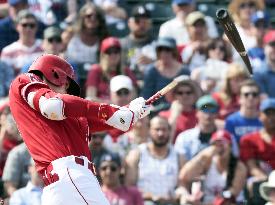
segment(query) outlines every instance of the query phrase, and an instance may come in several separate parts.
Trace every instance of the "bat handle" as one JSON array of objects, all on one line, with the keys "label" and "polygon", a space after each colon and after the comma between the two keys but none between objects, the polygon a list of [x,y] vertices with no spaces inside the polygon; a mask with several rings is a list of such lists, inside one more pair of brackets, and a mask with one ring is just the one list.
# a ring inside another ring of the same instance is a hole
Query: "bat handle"
[{"label": "bat handle", "polygon": [[146,105],[150,105],[151,104],[157,100],[161,97],[162,97],[161,93],[158,92],[152,96],[148,99],[147,99],[145,103]]}]

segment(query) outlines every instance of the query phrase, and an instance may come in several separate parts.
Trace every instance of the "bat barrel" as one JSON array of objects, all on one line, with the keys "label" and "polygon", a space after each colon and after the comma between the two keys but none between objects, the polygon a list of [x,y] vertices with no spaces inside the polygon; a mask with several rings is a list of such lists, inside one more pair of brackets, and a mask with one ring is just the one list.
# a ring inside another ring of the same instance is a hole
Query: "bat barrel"
[{"label": "bat barrel", "polygon": [[229,13],[226,9],[222,8],[221,8],[216,11],[216,16],[218,21],[223,28],[226,35],[233,46],[237,51],[243,60],[247,67],[251,75],[252,73],[252,67],[249,60],[248,56],[242,41],[238,31]]},{"label": "bat barrel", "polygon": [[218,9],[216,12],[216,16],[217,18],[223,20],[221,19],[226,19],[228,16],[228,11],[226,9],[222,8]]}]

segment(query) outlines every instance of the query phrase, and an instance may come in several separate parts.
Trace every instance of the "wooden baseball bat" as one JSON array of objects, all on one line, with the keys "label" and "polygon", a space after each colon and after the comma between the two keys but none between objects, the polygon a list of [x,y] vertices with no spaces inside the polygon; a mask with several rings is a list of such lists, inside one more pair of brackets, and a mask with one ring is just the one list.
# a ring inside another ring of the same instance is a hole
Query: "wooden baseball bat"
[{"label": "wooden baseball bat", "polygon": [[224,31],[229,40],[237,51],[241,57],[245,64],[248,70],[251,75],[253,74],[252,67],[248,56],[243,43],[240,36],[238,31],[229,13],[226,9],[222,8],[216,11],[216,16],[218,21],[223,28]]},{"label": "wooden baseball bat", "polygon": [[190,80],[190,77],[186,75],[182,75],[177,77],[173,80],[173,81],[160,90],[148,99],[147,98],[146,103],[147,105],[151,104],[157,100],[161,97],[163,96],[171,90],[175,88],[179,83],[185,80]]}]

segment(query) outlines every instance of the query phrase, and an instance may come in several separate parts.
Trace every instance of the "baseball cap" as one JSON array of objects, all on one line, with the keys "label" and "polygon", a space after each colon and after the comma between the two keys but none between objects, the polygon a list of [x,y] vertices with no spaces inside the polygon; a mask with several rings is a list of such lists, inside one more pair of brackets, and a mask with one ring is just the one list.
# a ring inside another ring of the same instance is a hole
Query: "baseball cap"
[{"label": "baseball cap", "polygon": [[271,30],[267,32],[264,36],[263,41],[265,45],[270,43],[275,42],[275,30]]},{"label": "baseball cap", "polygon": [[121,89],[125,88],[131,91],[132,89],[133,91],[133,85],[132,81],[128,76],[122,75],[118,75],[114,77],[113,77],[110,82],[110,88],[111,92],[116,92]]},{"label": "baseball cap", "polygon": [[107,161],[110,162],[114,162],[119,166],[121,166],[121,160],[119,155],[115,153],[107,153],[103,155],[100,157],[99,163],[99,167],[103,162]]},{"label": "baseball cap", "polygon": [[197,109],[202,111],[206,113],[217,113],[219,109],[219,106],[215,99],[210,95],[205,95],[201,97],[200,97],[196,103],[196,107]]},{"label": "baseball cap", "polygon": [[8,4],[12,6],[16,6],[14,5],[21,3],[26,3],[27,5],[28,1],[26,0],[8,0]]},{"label": "baseball cap", "polygon": [[158,39],[156,43],[156,48],[161,47],[165,47],[173,49],[177,48],[176,47],[176,42],[174,38],[168,37],[162,37],[158,38]]},{"label": "baseball cap", "polygon": [[251,22],[254,24],[256,24],[258,21],[263,20],[266,27],[268,25],[269,21],[269,17],[267,13],[261,10],[259,10],[252,14],[251,18]]},{"label": "baseball cap", "polygon": [[264,100],[263,100],[260,105],[260,111],[263,112],[269,109],[275,109],[275,98],[268,98]]},{"label": "baseball cap", "polygon": [[192,4],[193,2],[193,0],[173,0],[172,3],[173,4],[178,4],[176,5],[185,4]]},{"label": "baseball cap", "polygon": [[178,83],[179,84],[175,87],[174,92],[175,94],[178,89],[176,88],[183,86],[187,86],[191,88],[192,92],[194,92],[194,93],[197,99],[198,98],[201,96],[202,92],[202,91],[198,83],[190,78],[190,76],[188,76],[184,79],[182,79],[182,81]]},{"label": "baseball cap", "polygon": [[151,16],[149,11],[145,6],[141,5],[138,5],[136,6],[132,9],[131,16],[132,17],[136,18],[141,17],[150,18]]},{"label": "baseball cap", "polygon": [[226,143],[231,144],[232,142],[231,134],[227,131],[225,130],[219,130],[215,132],[211,135],[210,141],[210,145],[211,144],[217,141],[221,141],[226,142]]},{"label": "baseball cap", "polygon": [[35,15],[30,11],[27,9],[26,9],[19,11],[19,12],[16,18],[16,23],[20,23],[23,19],[28,18],[32,18],[36,20],[37,22],[37,19]]},{"label": "baseball cap", "polygon": [[62,31],[60,28],[53,26],[49,26],[51,27],[46,28],[43,33],[43,38],[46,39],[52,38],[55,37],[61,37]]},{"label": "baseball cap", "polygon": [[102,41],[101,46],[101,47],[100,51],[102,52],[106,52],[109,48],[113,47],[116,47],[120,49],[121,47],[121,45],[118,38],[114,37],[110,37],[106,38]]},{"label": "baseball cap", "polygon": [[186,19],[185,23],[186,21],[186,25],[194,25],[194,23],[195,23],[199,20],[201,20],[205,22],[205,15],[199,11],[194,11],[187,15]]}]

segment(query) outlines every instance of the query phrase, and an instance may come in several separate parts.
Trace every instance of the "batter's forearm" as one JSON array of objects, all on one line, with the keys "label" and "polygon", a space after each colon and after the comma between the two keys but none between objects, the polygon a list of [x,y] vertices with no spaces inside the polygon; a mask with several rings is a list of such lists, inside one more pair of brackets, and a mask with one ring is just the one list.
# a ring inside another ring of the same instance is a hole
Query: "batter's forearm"
[{"label": "batter's forearm", "polygon": [[64,115],[67,117],[85,117],[90,120],[97,120],[104,121],[108,125],[123,131],[129,130],[133,124],[134,114],[129,108],[125,107],[121,107],[117,106],[94,102],[77,97],[69,95],[58,95],[64,103]]}]

